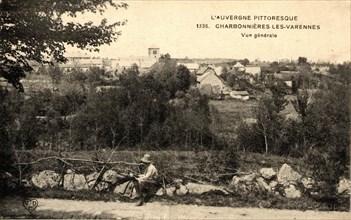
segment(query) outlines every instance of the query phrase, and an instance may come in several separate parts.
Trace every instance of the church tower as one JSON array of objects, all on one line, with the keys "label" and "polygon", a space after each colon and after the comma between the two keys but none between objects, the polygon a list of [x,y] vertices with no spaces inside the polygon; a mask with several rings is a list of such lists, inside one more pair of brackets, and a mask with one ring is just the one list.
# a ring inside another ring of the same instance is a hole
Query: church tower
[{"label": "church tower", "polygon": [[148,54],[149,58],[156,58],[156,59],[160,57],[160,52],[159,47],[158,47],[154,45],[153,45],[149,47],[148,50]]}]

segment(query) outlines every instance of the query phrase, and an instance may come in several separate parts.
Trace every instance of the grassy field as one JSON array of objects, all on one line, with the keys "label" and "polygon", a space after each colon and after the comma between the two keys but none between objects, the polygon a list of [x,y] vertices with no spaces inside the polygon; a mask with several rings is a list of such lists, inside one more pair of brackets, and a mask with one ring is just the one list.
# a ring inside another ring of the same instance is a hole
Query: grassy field
[{"label": "grassy field", "polygon": [[[217,109],[218,113],[218,120],[215,121],[213,125],[215,129],[216,133],[228,139],[229,141],[234,139],[236,135],[235,134],[235,130],[241,121],[251,122],[255,120],[252,110],[257,104],[257,100],[252,100],[252,99],[245,101],[238,100],[232,99],[228,99],[224,100],[212,100],[208,103],[213,106]],[[292,95],[285,96],[289,100],[288,104],[282,112],[283,115],[287,118],[291,118],[296,119],[298,116],[290,100],[296,97]]]}]

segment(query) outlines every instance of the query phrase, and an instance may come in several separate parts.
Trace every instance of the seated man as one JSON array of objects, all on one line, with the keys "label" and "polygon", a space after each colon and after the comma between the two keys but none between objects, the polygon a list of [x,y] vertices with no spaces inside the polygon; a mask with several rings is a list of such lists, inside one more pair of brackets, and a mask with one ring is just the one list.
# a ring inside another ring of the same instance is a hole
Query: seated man
[{"label": "seated man", "polygon": [[151,160],[151,156],[149,154],[145,154],[141,160],[140,160],[144,170],[144,174],[139,175],[139,177],[135,179],[135,188],[139,198],[140,198],[137,204],[137,206],[141,206],[142,205],[150,199],[157,191],[161,186],[162,185],[158,178],[158,172],[156,168],[153,164]]}]

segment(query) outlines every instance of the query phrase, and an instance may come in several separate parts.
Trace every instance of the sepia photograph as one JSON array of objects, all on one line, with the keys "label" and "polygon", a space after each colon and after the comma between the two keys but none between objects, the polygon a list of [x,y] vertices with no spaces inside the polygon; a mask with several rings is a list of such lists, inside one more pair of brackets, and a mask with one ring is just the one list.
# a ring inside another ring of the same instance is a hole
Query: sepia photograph
[{"label": "sepia photograph", "polygon": [[350,178],[351,24],[351,0],[329,0],[164,0],[0,0],[0,219],[273,219],[277,220],[334,219],[351,219],[351,182]]}]

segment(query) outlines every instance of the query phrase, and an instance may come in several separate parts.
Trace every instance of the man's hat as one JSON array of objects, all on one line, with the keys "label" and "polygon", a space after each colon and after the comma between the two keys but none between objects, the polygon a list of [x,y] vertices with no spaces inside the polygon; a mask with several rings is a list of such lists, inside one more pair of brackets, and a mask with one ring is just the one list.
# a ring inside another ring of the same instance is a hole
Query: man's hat
[{"label": "man's hat", "polygon": [[152,157],[148,154],[145,154],[143,157],[143,159],[142,157],[140,161],[144,163],[152,163],[151,158]]}]

